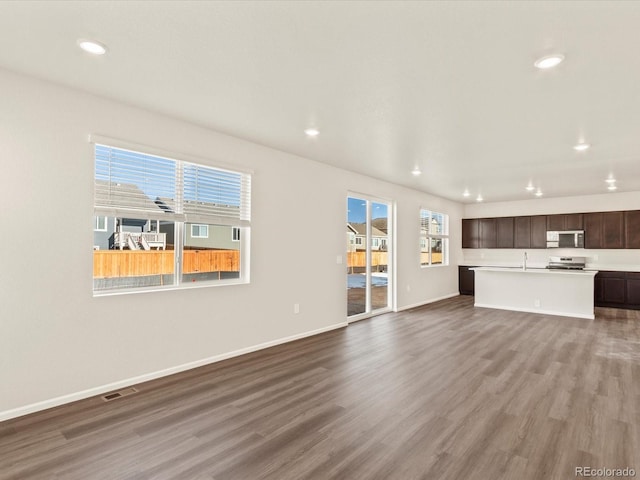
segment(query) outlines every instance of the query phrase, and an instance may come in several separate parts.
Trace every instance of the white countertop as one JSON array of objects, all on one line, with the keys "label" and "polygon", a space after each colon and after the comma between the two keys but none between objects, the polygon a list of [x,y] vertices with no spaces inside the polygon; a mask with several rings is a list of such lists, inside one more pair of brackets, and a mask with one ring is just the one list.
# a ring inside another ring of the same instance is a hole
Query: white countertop
[{"label": "white countertop", "polygon": [[480,266],[471,268],[472,270],[477,271],[506,272],[510,273],[533,274],[563,275],[595,276],[598,272],[598,270],[592,270],[588,269],[582,270],[567,270],[551,269],[536,267],[527,268],[526,270],[521,267],[488,267]]}]

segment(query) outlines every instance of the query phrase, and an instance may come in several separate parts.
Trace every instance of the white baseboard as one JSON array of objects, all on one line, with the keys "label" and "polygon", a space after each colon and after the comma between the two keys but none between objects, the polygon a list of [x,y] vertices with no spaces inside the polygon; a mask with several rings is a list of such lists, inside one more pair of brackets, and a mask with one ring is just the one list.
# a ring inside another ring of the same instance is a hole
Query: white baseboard
[{"label": "white baseboard", "polygon": [[318,329],[267,342],[180,365],[111,383],[74,393],[0,412],[0,422],[76,401],[103,394],[115,390],[134,385],[217,362],[264,349],[348,326],[347,321]]},{"label": "white baseboard", "polygon": [[580,318],[594,320],[596,315],[581,314],[577,313],[571,313],[537,309],[531,309],[516,307],[508,307],[496,305],[482,304],[475,303],[474,307],[486,308],[512,311],[521,312],[541,314],[546,315],[561,316],[575,318]]},{"label": "white baseboard", "polygon": [[426,301],[417,303],[401,307],[396,309],[395,312],[399,312],[410,309],[418,307],[432,303],[442,300],[448,299],[460,295],[459,292],[449,294],[428,300]]}]

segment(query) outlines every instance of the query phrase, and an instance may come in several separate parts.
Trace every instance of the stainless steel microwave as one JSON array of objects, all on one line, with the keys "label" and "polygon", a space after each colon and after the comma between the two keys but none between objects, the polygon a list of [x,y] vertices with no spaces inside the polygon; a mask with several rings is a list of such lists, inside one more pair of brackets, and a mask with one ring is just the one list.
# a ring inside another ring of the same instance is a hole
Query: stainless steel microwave
[{"label": "stainless steel microwave", "polygon": [[547,248],[584,248],[584,231],[547,231]]}]

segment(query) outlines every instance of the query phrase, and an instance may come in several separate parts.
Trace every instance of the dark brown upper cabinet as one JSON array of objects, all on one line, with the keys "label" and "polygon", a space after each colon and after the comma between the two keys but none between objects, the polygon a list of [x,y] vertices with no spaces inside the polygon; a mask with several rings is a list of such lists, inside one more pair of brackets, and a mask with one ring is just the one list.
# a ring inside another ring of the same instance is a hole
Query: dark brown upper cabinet
[{"label": "dark brown upper cabinet", "polygon": [[640,249],[640,210],[633,211],[624,212],[625,220],[624,219],[625,227],[625,248],[632,249]]},{"label": "dark brown upper cabinet", "polygon": [[547,230],[552,231],[560,231],[565,230],[565,220],[564,215],[547,215]]},{"label": "dark brown upper cabinet", "polygon": [[497,234],[496,247],[499,248],[514,248],[514,217],[503,217],[496,219],[496,230]]},{"label": "dark brown upper cabinet", "polygon": [[584,214],[584,221],[585,237],[584,246],[588,249],[598,249],[603,248],[602,233],[602,212],[597,212],[595,213],[590,213]]},{"label": "dark brown upper cabinet", "polygon": [[531,248],[531,217],[515,217],[514,222],[514,248]]},{"label": "dark brown upper cabinet", "polygon": [[603,212],[602,223],[603,231],[602,235],[603,241],[603,248],[610,249],[617,249],[624,248],[625,244],[624,239],[625,235],[624,228],[624,212]]},{"label": "dark brown upper cabinet", "polygon": [[640,249],[640,210],[633,211],[597,212],[581,214],[568,214],[469,219],[462,219],[462,248],[546,248],[546,232],[550,230],[585,230],[584,246],[588,249],[614,249],[629,248]]},{"label": "dark brown upper cabinet", "polygon": [[583,229],[583,214],[559,214],[555,215],[547,215],[547,230],[552,231],[581,230]]},{"label": "dark brown upper cabinet", "polygon": [[531,216],[531,241],[530,248],[546,248],[547,217],[543,215],[539,216]]},{"label": "dark brown upper cabinet", "polygon": [[479,219],[462,219],[462,248],[479,248],[480,244],[479,239]]},{"label": "dark brown upper cabinet", "polygon": [[585,248],[590,249],[617,249],[624,248],[625,244],[625,233],[624,229],[625,221],[625,217],[624,212],[599,212],[584,214],[585,244]]},{"label": "dark brown upper cabinet", "polygon": [[584,230],[584,218],[583,214],[579,213],[577,214],[567,214],[563,215],[565,223],[565,230]]},{"label": "dark brown upper cabinet", "polygon": [[496,219],[494,218],[479,219],[479,242],[480,248],[496,248],[497,235],[496,224]]}]

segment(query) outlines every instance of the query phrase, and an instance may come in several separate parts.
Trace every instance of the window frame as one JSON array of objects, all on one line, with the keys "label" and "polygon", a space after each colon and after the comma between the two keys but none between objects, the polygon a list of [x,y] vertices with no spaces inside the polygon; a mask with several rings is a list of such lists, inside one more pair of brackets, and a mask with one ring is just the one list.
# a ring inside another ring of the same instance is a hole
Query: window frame
[{"label": "window frame", "polygon": [[[420,268],[444,267],[449,265],[449,214],[438,212],[425,208],[421,207],[419,211],[419,224],[420,232],[418,245]],[[439,263],[433,263],[432,240],[440,240],[442,252],[442,261]],[[437,233],[431,232],[432,221],[435,215],[442,217],[442,232]],[[427,263],[422,263],[423,246],[422,247],[423,239],[426,243],[427,252]],[[423,227],[423,220],[427,217],[427,223],[428,227],[425,231]],[[426,217],[424,215],[426,212]]]},{"label": "window frame", "polygon": [[[191,238],[206,239],[210,238],[209,237],[209,225],[207,224],[191,224]],[[197,227],[200,232],[203,228],[204,228],[206,232],[204,235],[200,233],[198,235],[194,235],[194,227]]]},{"label": "window frame", "polygon": [[[232,235],[232,242],[240,242],[241,240],[241,228],[233,225],[231,233]],[[237,232],[237,236],[236,234]]]},{"label": "window frame", "polygon": [[[108,219],[109,217],[105,215],[94,215],[94,232],[107,232],[108,230]],[[99,228],[99,221],[100,219],[104,219],[104,228]]]},{"label": "window frame", "polygon": [[[94,297],[118,295],[187,289],[246,284],[250,283],[251,208],[251,183],[253,176],[253,171],[242,167],[180,153],[171,152],[163,149],[91,134],[88,139],[91,146],[91,160],[94,165],[94,174],[92,179],[95,191],[96,145],[125,150],[140,154],[159,157],[176,162],[177,168],[181,169],[183,165],[188,164],[206,169],[213,169],[241,175],[242,188],[239,199],[241,216],[238,220],[222,218],[223,222],[216,221],[216,217],[207,218],[203,216],[210,223],[196,222],[185,215],[185,219],[177,220],[168,218],[164,220],[173,223],[174,265],[174,279],[172,284],[163,285],[143,286],[103,289],[92,288]],[[240,256],[238,278],[231,278],[190,282],[183,280],[183,255],[186,238],[186,227],[187,223],[198,223],[206,226],[209,234],[209,225],[216,225],[237,227],[241,233],[237,249]],[[102,207],[98,207],[94,202],[94,216],[104,216],[108,218],[116,215]],[[183,195],[185,191],[181,191],[179,195]]]}]

